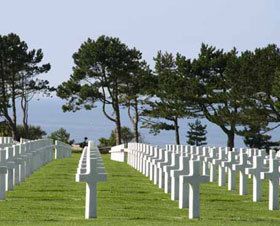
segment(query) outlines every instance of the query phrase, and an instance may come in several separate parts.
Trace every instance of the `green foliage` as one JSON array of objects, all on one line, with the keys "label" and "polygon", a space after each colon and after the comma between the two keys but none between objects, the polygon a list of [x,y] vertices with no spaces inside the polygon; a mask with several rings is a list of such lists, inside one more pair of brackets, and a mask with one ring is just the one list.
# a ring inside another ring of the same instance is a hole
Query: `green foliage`
[{"label": "green foliage", "polygon": [[11,136],[11,131],[9,127],[9,126],[6,121],[2,121],[1,123],[0,121],[0,136],[4,137],[7,136]]},{"label": "green foliage", "polygon": [[[25,132],[25,127],[22,125],[18,125],[17,128],[18,134],[20,138],[29,139],[31,140],[40,139],[47,134],[46,133],[40,126],[29,125],[28,128],[29,132],[27,136]],[[12,136],[12,131],[10,130],[8,125],[4,123],[1,123],[0,126],[0,136]]]},{"label": "green foliage", "polygon": [[276,72],[280,64],[280,56],[279,51],[274,44],[254,51],[246,51],[239,54],[235,48],[227,52],[215,48],[215,47],[202,44],[198,58],[193,60],[191,72],[188,77],[190,98],[200,109],[206,119],[219,126],[228,137],[228,141],[227,145],[234,148],[234,135],[243,135],[243,129],[250,125],[258,125],[264,123],[275,122],[275,115],[278,115],[273,110],[276,98],[272,95],[272,84],[278,84],[274,81]]},{"label": "green foliage", "polygon": [[35,50],[36,49],[29,50],[27,44],[23,41],[22,41],[18,35],[12,33],[2,36],[0,34],[0,78],[1,82],[0,91],[0,116],[5,119],[10,129],[15,140],[19,140],[19,135],[17,129],[17,108],[16,99],[20,98],[20,101],[24,116],[23,123],[26,130],[28,130],[27,119],[28,110],[27,103],[35,94],[49,88],[47,80],[38,79],[36,76],[42,73],[48,72],[50,69],[50,64],[46,64],[40,65],[43,58],[43,54],[41,49]]},{"label": "green foliage", "polygon": [[[227,135],[229,147],[234,147],[234,139],[237,134],[243,136],[250,125],[257,126],[261,124],[280,123],[280,51],[276,45],[269,45],[263,48],[258,48],[253,51],[245,51],[240,53],[234,48],[228,52],[205,44],[201,45],[200,53],[195,59],[191,60],[177,53],[176,56],[170,53],[159,51],[154,59],[155,63],[155,69],[152,73],[147,64],[143,59],[140,52],[134,48],[130,48],[117,38],[101,36],[95,40],[89,39],[83,43],[77,52],[73,54],[74,63],[73,72],[68,81],[61,84],[57,90],[57,95],[67,101],[63,106],[63,111],[76,111],[82,109],[93,109],[97,101],[101,102],[102,110],[105,116],[116,125],[116,143],[121,144],[121,131],[120,106],[128,107],[128,114],[133,126],[136,141],[138,141],[138,123],[142,121],[142,127],[150,129],[150,133],[157,134],[162,130],[175,130],[176,144],[180,144],[179,131],[179,118],[198,118],[203,117],[220,127],[223,132]],[[108,145],[113,142],[105,139],[101,142]]]},{"label": "green foliage", "polygon": [[156,121],[151,119],[150,117],[149,119],[144,121],[143,123],[143,127],[145,128],[149,128],[150,129],[150,133],[154,134],[152,135],[156,135],[158,134],[163,130],[169,131],[171,130],[175,130],[175,126],[171,124],[169,124],[165,122],[159,121],[161,120]]},{"label": "green foliage", "polygon": [[154,58],[155,62],[155,71],[153,75],[154,83],[150,87],[149,94],[150,98],[147,102],[148,107],[142,112],[146,118],[143,123],[143,128],[149,128],[151,133],[158,134],[162,130],[175,130],[176,138],[176,143],[180,144],[178,120],[185,117],[194,117],[196,113],[195,107],[186,94],[188,91],[188,87],[185,78],[190,71],[191,61],[187,59],[179,54],[177,54],[175,58],[172,54],[165,52],[167,53],[158,52],[157,56]]},{"label": "green foliage", "polygon": [[261,128],[258,126],[252,125],[248,127],[250,128],[245,128],[243,133],[244,141],[244,142],[248,147],[253,148],[270,150],[272,148],[280,145],[280,142],[275,142],[271,141],[271,136],[266,134],[265,133],[267,128]]},{"label": "green foliage", "polygon": [[[109,138],[105,138],[103,137],[99,139],[99,147],[111,147],[116,145],[115,132],[115,130],[112,130]],[[122,143],[126,143],[130,142],[135,138],[134,133],[129,129],[131,128],[126,127],[122,127],[121,129]]]},{"label": "green foliage", "polygon": [[32,140],[39,139],[43,138],[43,136],[47,135],[45,131],[39,126],[35,126],[29,125],[28,127],[28,131],[29,131],[27,136],[26,137],[25,129],[23,125],[21,125],[17,126],[17,127],[19,134],[20,137],[23,138]]},{"label": "green foliage", "polygon": [[[73,68],[73,73],[68,81],[61,84],[57,90],[57,95],[68,102],[62,106],[64,111],[76,111],[83,108],[87,110],[94,108],[97,101],[101,102],[104,115],[110,120],[116,124],[116,140],[119,145],[121,141],[121,133],[120,106],[123,95],[126,95],[127,90],[125,87],[126,81],[131,81],[130,76],[135,74],[135,70],[138,70],[139,62],[141,58],[141,54],[138,50],[129,48],[117,38],[101,36],[95,40],[89,39],[83,43],[77,52],[73,54],[73,57],[75,65]],[[107,108],[108,106],[113,110],[113,114],[109,113]]]},{"label": "green foliage", "polygon": [[235,81],[239,81],[239,74],[234,72],[238,67],[238,58],[236,48],[228,52],[225,52],[214,47],[202,44],[198,58],[193,61],[192,65],[193,75],[192,84],[190,92],[193,96],[195,103],[197,103],[205,118],[211,122],[219,126],[228,137],[228,147],[234,147],[234,136],[237,128],[241,123],[240,117],[241,119],[242,109],[241,95],[239,87]]},{"label": "green foliage", "polygon": [[133,130],[135,138],[135,142],[139,142],[140,138],[139,126],[139,122],[141,121],[143,114],[143,108],[145,108],[146,98],[149,93],[148,91],[154,83],[154,81],[149,68],[145,61],[139,61],[141,60],[135,62],[135,67],[133,71],[127,79],[123,87],[124,89],[124,93],[121,100],[127,108],[128,116],[133,126]]},{"label": "green foliage", "polygon": [[57,140],[61,141],[65,143],[72,144],[74,143],[74,140],[70,140],[70,133],[69,133],[63,128],[61,128],[51,133],[49,136],[50,139]]},{"label": "green foliage", "polygon": [[99,147],[111,147],[116,145],[115,136],[113,133],[113,138],[111,135],[109,138],[105,138],[103,137],[99,138]]},{"label": "green foliage", "polygon": [[189,129],[187,133],[187,139],[188,137],[187,143],[190,145],[200,146],[204,146],[207,144],[206,140],[207,140],[206,136],[207,132],[206,129],[207,125],[205,125],[203,126],[199,120],[195,120],[195,122],[193,123],[188,123],[189,127]]},{"label": "green foliage", "polygon": [[101,36],[96,40],[89,39],[81,45],[80,49],[75,53],[73,55],[75,66],[73,69],[73,73],[68,81],[61,84],[58,88],[57,95],[63,99],[67,100],[67,102],[63,107],[64,111],[75,111],[84,108],[89,110],[94,107],[94,103],[98,100],[105,105],[110,105],[114,106],[116,101],[114,98],[118,99],[122,92],[121,84],[125,83],[130,72],[130,68],[133,64],[133,60],[140,58],[140,53],[134,49],[130,49],[117,38]]}]

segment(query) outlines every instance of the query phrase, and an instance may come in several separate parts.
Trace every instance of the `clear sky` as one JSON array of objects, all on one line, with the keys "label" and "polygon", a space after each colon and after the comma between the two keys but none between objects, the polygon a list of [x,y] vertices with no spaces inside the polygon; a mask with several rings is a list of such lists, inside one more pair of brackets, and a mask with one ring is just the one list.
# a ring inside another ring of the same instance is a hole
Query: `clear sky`
[{"label": "clear sky", "polygon": [[[159,50],[168,51],[174,53],[178,52],[190,58],[196,57],[203,42],[228,50],[235,46],[240,51],[265,46],[270,43],[275,43],[280,47],[280,0],[137,0],[44,0],[0,0],[0,34],[16,33],[33,48],[42,48],[45,55],[45,62],[51,62],[52,70],[44,77],[49,79],[52,85],[57,85],[68,79],[73,66],[72,55],[88,37],[95,38],[101,35],[105,35],[118,37],[125,43],[131,47],[135,47],[143,52],[143,57],[149,64],[153,65],[153,58]],[[56,99],[33,102],[30,107],[30,123],[42,126],[48,133],[62,127],[66,128],[76,140],[80,140],[85,136],[97,138],[101,136],[108,136],[114,125],[104,118],[99,109],[90,112],[62,113],[61,108],[62,102]],[[226,139],[220,129],[209,123],[208,128],[209,145],[225,145]],[[173,132],[165,132],[154,138],[146,131],[142,130],[148,142],[153,142],[159,144],[175,142]],[[184,143],[187,121],[182,121],[181,126],[181,136]],[[242,139],[237,139],[237,146],[243,146]],[[123,116],[123,125],[128,125],[129,121]]]},{"label": "clear sky", "polygon": [[152,0],[74,0],[50,0],[46,1],[32,0],[0,0],[0,34],[6,34],[12,32],[19,34],[32,48],[42,48],[45,55],[46,62],[50,62],[52,66],[51,72],[47,75],[52,84],[56,85],[67,79],[73,66],[72,55],[88,37],[95,38],[103,34],[118,37],[130,47],[134,46],[143,52],[143,57],[153,66],[152,60],[158,50],[166,50],[172,52],[179,52],[189,57],[195,57],[199,50],[201,43],[205,42],[227,50],[235,46],[239,50],[252,49],[272,43],[280,44],[280,0],[274,0]]}]

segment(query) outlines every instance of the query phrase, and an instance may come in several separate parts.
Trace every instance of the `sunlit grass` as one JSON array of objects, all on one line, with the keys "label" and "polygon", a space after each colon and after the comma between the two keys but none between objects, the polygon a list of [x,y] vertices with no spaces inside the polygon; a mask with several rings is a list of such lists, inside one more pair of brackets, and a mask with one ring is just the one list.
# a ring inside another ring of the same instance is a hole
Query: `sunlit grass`
[{"label": "sunlit grass", "polygon": [[[198,220],[188,220],[186,209],[182,210],[178,208],[177,202],[171,201],[169,194],[165,194],[161,189],[151,183],[145,176],[133,169],[125,163],[114,162],[109,159],[109,155],[103,155],[105,167],[108,174],[108,182],[98,184],[98,219],[84,220],[84,210],[85,184],[74,182],[74,176],[80,155],[75,153],[71,158],[53,161],[40,169],[24,182],[15,188],[15,190],[8,192],[6,200],[0,202],[0,225],[39,225],[43,224],[54,225],[151,225],[230,225],[280,225],[280,211],[269,211],[267,199],[268,195],[268,186],[266,182],[264,188],[263,201],[259,203],[252,203],[252,195],[243,196],[239,196],[237,191],[231,192],[227,191],[226,187],[219,188],[216,183],[211,183],[202,185],[201,194],[201,218]],[[250,195],[253,187],[250,185]]]}]

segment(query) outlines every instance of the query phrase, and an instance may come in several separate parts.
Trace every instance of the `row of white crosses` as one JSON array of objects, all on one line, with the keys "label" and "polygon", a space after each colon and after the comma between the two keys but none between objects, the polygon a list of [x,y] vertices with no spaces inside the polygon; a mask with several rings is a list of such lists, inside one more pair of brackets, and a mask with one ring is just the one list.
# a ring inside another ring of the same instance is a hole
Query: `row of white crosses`
[{"label": "row of white crosses", "polygon": [[172,200],[179,200],[179,208],[189,208],[189,218],[199,218],[199,184],[207,182],[212,182],[216,181],[216,174],[218,174],[217,182],[219,186],[226,186],[226,177],[228,180],[228,190],[232,191],[236,189],[236,177],[239,172],[239,194],[244,195],[248,194],[248,177],[253,177],[253,202],[261,201],[261,180],[265,179],[269,179],[269,210],[279,209],[279,202],[278,198],[279,190],[279,157],[272,150],[268,156],[264,150],[250,149],[234,149],[231,151],[227,148],[200,147],[177,145],[166,145],[165,149],[145,144],[129,143],[127,151],[128,153],[128,164],[140,171],[150,178],[150,179],[167,193],[170,192]]},{"label": "row of white crosses", "polygon": [[13,144],[13,140],[12,137],[0,137],[0,148],[4,148],[12,145]]},{"label": "row of white crosses", "polygon": [[179,207],[182,208],[189,207],[189,218],[199,218],[199,183],[209,182],[209,176],[200,174],[200,165],[201,161],[198,155],[192,155],[185,150],[185,146],[174,146],[164,149],[145,144],[129,143],[127,148],[128,156],[127,158],[128,164],[135,168],[150,178],[156,184],[163,189],[165,193],[171,193],[171,200],[179,200]]},{"label": "row of white crosses", "polygon": [[11,137],[0,137],[0,144],[6,144],[13,143],[13,138]]},{"label": "row of white crosses", "polygon": [[71,157],[72,151],[72,149],[71,145],[65,143],[57,140],[55,140],[55,154],[54,158],[56,159],[60,159],[64,158]]},{"label": "row of white crosses", "polygon": [[101,181],[106,181],[107,177],[103,163],[101,155],[95,143],[89,140],[88,146],[84,147],[78,166],[76,176],[76,182],[86,182],[86,187],[85,210],[85,219],[94,218],[98,217],[97,216],[97,183]]},{"label": "row of white crosses", "polygon": [[53,147],[52,140],[46,139],[41,139],[39,140],[29,141],[21,143],[8,143],[11,144],[3,148],[0,148],[0,198],[1,200],[5,199],[5,192],[8,191],[13,190],[14,186],[24,181],[28,177],[36,170],[43,165],[51,161],[53,157]]}]

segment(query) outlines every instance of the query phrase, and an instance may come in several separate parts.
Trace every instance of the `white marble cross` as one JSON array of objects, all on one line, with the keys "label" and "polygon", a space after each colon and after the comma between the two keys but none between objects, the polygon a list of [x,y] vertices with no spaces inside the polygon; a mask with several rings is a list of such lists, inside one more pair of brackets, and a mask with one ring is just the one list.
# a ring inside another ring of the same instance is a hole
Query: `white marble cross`
[{"label": "white marble cross", "polygon": [[171,173],[170,175],[171,170],[175,170],[179,169],[179,161],[180,155],[174,152],[173,151],[171,158],[171,164],[163,167],[164,173],[164,192],[167,193],[171,192]]},{"label": "white marble cross", "polygon": [[20,180],[20,165],[21,159],[19,155],[19,145],[13,145],[13,152],[15,165],[14,172],[14,186],[18,184],[19,184]]},{"label": "white marble cross", "polygon": [[207,162],[209,166],[209,170],[210,182],[214,182],[216,176],[216,172],[213,162],[214,159],[218,159],[218,155],[217,154],[218,150],[215,148],[210,148],[209,152],[209,156],[208,156],[204,158],[206,162]]},{"label": "white marble cross", "polygon": [[262,159],[266,159],[265,158],[267,155],[266,150],[261,149],[257,151],[257,155],[262,157]]},{"label": "white marble cross", "polygon": [[189,186],[185,186],[182,182],[180,185],[179,180],[179,179],[181,175],[188,175],[189,173],[189,166],[190,156],[186,155],[186,156],[181,155],[180,158],[180,166],[179,170],[172,170],[171,173],[172,180],[171,181],[171,200],[179,200],[179,208],[184,208],[188,207],[188,206]]},{"label": "white marble cross", "polygon": [[209,148],[207,147],[203,147],[202,149],[202,153],[199,157],[199,160],[203,161],[202,162],[202,174],[205,175],[209,175],[210,173],[209,167],[208,166],[208,162],[207,160],[210,156]]},{"label": "white marble cross", "polygon": [[20,146],[20,153],[22,161],[20,167],[20,180],[21,182],[25,180],[27,168],[27,158],[28,158],[26,153],[26,149],[27,147],[26,143],[22,143]]},{"label": "white marble cross", "polygon": [[146,166],[146,156],[149,155],[149,149],[148,149],[146,144],[141,145],[143,146],[143,152],[142,150],[141,160],[142,162],[140,168],[140,172],[144,174],[145,174]]},{"label": "white marble cross", "polygon": [[245,172],[248,176],[249,174],[252,175],[253,179],[253,201],[256,202],[261,201],[262,197],[262,187],[261,176],[261,172],[265,172],[266,170],[263,163],[263,157],[261,156],[253,156],[253,165],[251,168],[247,168],[245,171]]},{"label": "white marble cross", "polygon": [[209,178],[210,179],[208,175],[200,175],[200,161],[198,160],[191,160],[190,163],[190,171],[189,175],[181,175],[179,181],[180,179],[180,183],[184,184],[184,186],[188,186],[189,184],[189,219],[198,218],[199,218],[200,214],[200,184],[203,183],[209,182]]},{"label": "white marble cross", "polygon": [[214,165],[218,166],[218,184],[219,186],[223,186],[227,183],[226,182],[225,168],[222,167],[222,162],[225,161],[226,161],[226,153],[224,149],[220,147],[219,150],[219,157],[218,159],[214,159],[213,162]]},{"label": "white marble cross", "polygon": [[228,155],[228,160],[223,162],[222,163],[222,167],[226,167],[227,168],[228,176],[228,190],[232,191],[233,190],[236,188],[236,175],[235,171],[232,170],[233,165],[238,163],[238,161],[236,159],[236,152],[234,151],[229,151],[227,155]]},{"label": "white marble cross", "polygon": [[149,155],[150,157],[151,151],[149,147],[149,145],[145,144],[144,146],[144,150],[145,150],[142,157],[142,162],[143,160],[142,165],[142,172],[145,176],[146,175],[147,163],[147,159]]},{"label": "white marble cross", "polygon": [[0,200],[1,200],[5,199],[6,183],[6,175],[7,171],[6,162],[6,157],[7,151],[5,149],[1,149],[0,152]]},{"label": "white marble cross", "polygon": [[264,179],[268,179],[269,181],[269,210],[278,210],[279,208],[279,181],[280,175],[279,168],[280,164],[279,160],[275,159],[270,159],[269,167],[269,171],[267,172],[261,172],[261,178]]},{"label": "white marble cross", "polygon": [[171,158],[172,152],[170,151],[166,151],[166,149],[164,153],[165,159],[164,157],[164,162],[161,162],[157,163],[158,171],[158,184],[159,188],[164,188],[164,176],[163,167],[166,165],[170,165],[171,163]]},{"label": "white marble cross", "polygon": [[240,148],[239,159],[239,163],[233,165],[233,170],[235,171],[239,171],[239,193],[240,195],[244,195],[248,194],[248,177],[245,173],[245,169],[249,167],[251,167],[251,165],[248,161],[248,156],[245,152],[245,150],[241,149]]},{"label": "white marble cross", "polygon": [[[96,213],[97,205],[97,183],[100,181],[105,181],[106,179],[106,174],[104,168],[100,162],[101,158],[97,152],[99,152],[96,146],[90,141],[86,150],[83,151],[87,151],[86,156],[85,155],[81,156],[83,157],[81,164],[82,165],[80,170],[81,171],[76,174],[76,181],[79,182],[86,182],[86,197],[85,218],[87,219],[92,218],[96,218],[97,217]],[[85,166],[86,168],[82,168]]]},{"label": "white marble cross", "polygon": [[141,170],[142,162],[142,158],[144,150],[143,145],[144,144],[138,144],[137,153],[137,167],[136,169],[141,172],[142,168]]},{"label": "white marble cross", "polygon": [[130,155],[131,155],[130,159],[131,163],[131,166],[136,169],[137,167],[137,161],[138,163],[137,159],[137,155],[138,151],[136,146],[135,148],[136,145],[133,145],[133,147],[129,147],[130,151]]},{"label": "white marble cross", "polygon": [[30,176],[30,175],[32,172],[32,157],[33,155],[30,150],[31,150],[31,142],[29,141],[27,142],[26,143],[26,158],[27,156],[26,161],[26,177]]},{"label": "white marble cross", "polygon": [[149,148],[149,153],[150,154],[146,155],[146,159],[145,172],[145,176],[149,177],[150,176],[150,172],[151,160],[155,155],[154,147],[153,147],[149,145],[148,150]]},{"label": "white marble cross", "polygon": [[136,156],[137,154],[137,165],[136,169],[141,172],[142,158],[143,153],[144,149],[143,151],[143,146],[142,144],[138,144],[137,152]]},{"label": "white marble cross", "polygon": [[152,157],[149,159],[150,163],[149,174],[149,178],[152,182],[154,179],[154,170],[155,166],[154,162],[157,158],[158,160],[159,154],[159,149],[157,147],[153,147],[154,153],[153,157]]},{"label": "white marble cross", "polygon": [[6,163],[7,167],[6,182],[6,191],[11,190],[13,190],[14,184],[14,172],[15,162],[13,160],[13,148],[11,147],[6,147],[7,155],[7,159]]},{"label": "white marble cross", "polygon": [[153,182],[154,184],[158,184],[159,175],[158,177],[159,171],[157,165],[160,162],[164,161],[164,150],[160,148],[157,148],[158,154],[157,153],[157,158],[156,158],[152,160],[153,170],[153,174],[154,174],[153,178]]}]

